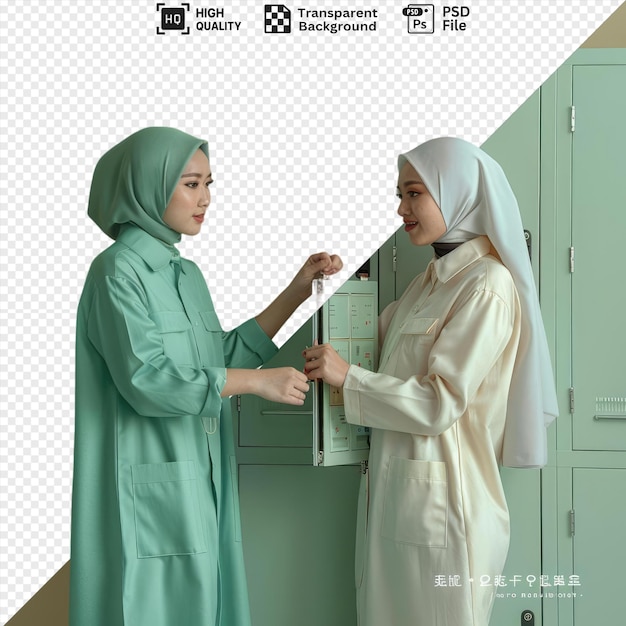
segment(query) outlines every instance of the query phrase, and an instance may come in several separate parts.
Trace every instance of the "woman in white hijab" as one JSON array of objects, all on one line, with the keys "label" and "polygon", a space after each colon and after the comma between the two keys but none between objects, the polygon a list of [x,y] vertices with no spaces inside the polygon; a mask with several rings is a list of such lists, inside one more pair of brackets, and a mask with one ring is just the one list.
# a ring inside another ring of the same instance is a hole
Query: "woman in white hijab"
[{"label": "woman in white hijab", "polygon": [[399,157],[398,212],[413,245],[433,245],[436,254],[424,273],[416,277],[401,298],[384,310],[379,319],[382,346],[379,371],[374,373],[344,362],[328,343],[305,350],[306,375],[343,388],[347,421],[371,427],[369,470],[363,479],[358,517],[356,566],[359,626],[488,626],[495,593],[494,581],[503,569],[509,545],[509,518],[498,466],[542,467],[547,461],[546,428],[558,412],[547,344],[517,203],[501,167],[483,151],[460,139],[439,137]]}]

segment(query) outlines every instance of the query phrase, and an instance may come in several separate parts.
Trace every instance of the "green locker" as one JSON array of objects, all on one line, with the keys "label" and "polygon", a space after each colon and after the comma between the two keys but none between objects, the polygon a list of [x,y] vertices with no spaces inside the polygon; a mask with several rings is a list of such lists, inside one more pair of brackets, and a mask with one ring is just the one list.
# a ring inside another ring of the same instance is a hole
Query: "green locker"
[{"label": "green locker", "polygon": [[[548,333],[555,345],[555,367],[561,414],[557,422],[552,467],[545,469],[542,482],[543,572],[566,583],[556,596],[544,600],[544,622],[561,626],[576,626],[584,624],[616,624],[624,622],[623,543],[626,454],[626,419],[624,401],[626,394],[626,337],[622,321],[626,305],[625,262],[622,240],[626,229],[626,195],[623,184],[626,131],[626,49],[584,50],[577,51],[542,88],[542,273],[545,302],[550,313]],[[581,585],[568,585],[571,576]]]},{"label": "green locker", "polygon": [[[304,406],[299,407],[286,405],[268,401],[257,396],[247,395],[234,398],[233,414],[238,416],[236,427],[236,442],[238,446],[238,463],[272,463],[297,463],[312,464],[312,423],[314,407],[314,394],[310,391],[307,395]],[[314,339],[314,326],[310,321],[295,333],[266,366],[270,367],[297,366],[304,365],[301,353],[305,346],[311,346]]]},{"label": "green locker", "polygon": [[626,523],[626,469],[573,468],[573,498],[571,531],[574,549],[574,575],[562,575],[564,584],[558,591],[571,597],[570,602],[574,603],[574,626],[583,626],[589,624],[623,624],[626,614],[626,599],[624,577],[624,564],[626,560],[626,544],[622,539]]},{"label": "green locker", "polygon": [[572,133],[572,262],[571,269],[572,309],[572,371],[573,447],[577,450],[626,450],[626,333],[624,327],[626,304],[626,251],[623,244],[626,231],[626,188],[623,183],[626,167],[626,65],[575,65],[572,69],[572,100],[574,109],[575,129]]},{"label": "green locker", "polygon": [[[504,577],[517,581],[517,591],[502,588],[491,622],[493,626],[518,626],[525,610],[533,611],[536,625],[569,626],[622,623],[624,614],[623,596],[611,586],[624,578],[612,568],[614,553],[621,569],[625,556],[619,530],[624,528],[626,441],[624,413],[626,344],[621,320],[625,306],[623,245],[618,237],[626,232],[626,197],[623,186],[626,100],[625,50],[588,50],[577,53],[485,143],[484,148],[503,165],[520,205],[555,366],[561,415],[550,431],[550,462],[543,471],[502,469],[502,476],[511,514],[512,540]],[[352,567],[359,466],[312,468],[311,403],[297,413],[242,397],[237,427],[243,538],[249,577],[254,626],[290,626],[294,623],[348,626],[356,624]],[[416,249],[399,233],[383,245],[371,267],[379,286],[379,310],[398,296],[432,256],[430,248]],[[272,365],[301,363],[300,351],[314,339],[316,329],[311,321],[285,345]],[[556,590],[537,586],[542,575],[547,582],[579,580],[582,597],[539,596]],[[572,251],[575,271],[569,271]]]},{"label": "green locker", "polygon": [[[349,280],[324,304],[314,320],[319,341],[323,343],[330,343],[345,361],[375,372],[378,362],[378,285],[376,281],[362,280]],[[317,404],[321,409],[315,411],[318,420],[313,422],[313,466],[349,465],[367,460],[369,452],[369,428],[347,423],[345,413],[342,390],[323,383],[316,383],[315,388]]]},{"label": "green locker", "polygon": [[[327,499],[317,499],[316,514],[326,516],[342,541],[328,553],[329,539],[324,537],[320,526],[306,536],[305,525],[286,512],[292,508],[296,511],[309,507],[314,493],[324,493],[326,489],[342,492],[345,503],[356,503],[358,484],[358,467],[322,468],[294,467],[294,463],[311,465],[313,440],[306,431],[314,410],[311,393],[306,405],[297,411],[267,403],[259,398],[243,397],[239,400],[239,420],[238,429],[242,523],[255,626],[291,626],[286,617],[315,597],[315,589],[331,582],[344,592],[320,608],[317,623],[349,625],[355,624],[353,579],[344,580],[345,570],[352,567],[356,509],[347,517],[340,517]],[[539,93],[535,93],[484,146],[503,166],[518,197],[532,245],[538,240],[539,216]],[[505,574],[510,577],[540,573],[540,483],[538,471],[503,469],[503,476],[512,519],[512,541]],[[432,248],[411,246],[403,232],[399,232],[383,246],[378,256],[379,310],[401,294],[412,278],[424,268],[432,256]],[[280,595],[286,606],[279,609],[275,606],[276,591],[273,586],[282,579],[281,568],[294,561],[281,551],[281,543],[271,542],[276,533],[291,538],[300,537],[317,557],[319,566],[326,564],[327,570],[324,582],[310,578],[304,588],[298,585],[302,574],[285,577],[288,592]],[[496,600],[492,624],[517,626],[523,611],[532,609],[537,626],[541,624],[541,600],[506,596]],[[313,319],[287,342],[269,366],[299,363],[302,346],[310,344],[316,333]],[[335,329],[324,336],[324,340],[343,341],[351,332],[349,295],[338,293],[332,304],[333,310],[345,309],[334,323],[327,320],[326,327]],[[259,563],[270,558],[269,545],[274,552],[273,560],[277,575],[269,578],[259,576]],[[345,290],[371,289],[376,283],[349,281]],[[532,262],[538,276],[538,253]],[[352,622],[346,621],[346,615],[352,615]],[[277,518],[276,510],[284,510]],[[299,623],[308,623],[304,616]]]},{"label": "green locker", "polygon": [[354,545],[358,488],[361,469],[357,466],[321,468],[312,467],[309,456],[309,465],[239,465],[242,530],[253,626],[356,626],[356,595],[354,581]]}]

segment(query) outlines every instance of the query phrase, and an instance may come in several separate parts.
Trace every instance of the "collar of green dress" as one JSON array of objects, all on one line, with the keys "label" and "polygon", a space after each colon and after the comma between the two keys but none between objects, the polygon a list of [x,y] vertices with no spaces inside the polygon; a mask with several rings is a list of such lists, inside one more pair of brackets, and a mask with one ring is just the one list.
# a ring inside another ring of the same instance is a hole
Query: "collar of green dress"
[{"label": "collar of green dress", "polygon": [[153,271],[158,271],[168,266],[172,261],[180,263],[180,254],[177,248],[173,245],[166,244],[152,236],[140,228],[132,224],[124,224],[121,228],[117,240],[130,248],[140,256]]}]

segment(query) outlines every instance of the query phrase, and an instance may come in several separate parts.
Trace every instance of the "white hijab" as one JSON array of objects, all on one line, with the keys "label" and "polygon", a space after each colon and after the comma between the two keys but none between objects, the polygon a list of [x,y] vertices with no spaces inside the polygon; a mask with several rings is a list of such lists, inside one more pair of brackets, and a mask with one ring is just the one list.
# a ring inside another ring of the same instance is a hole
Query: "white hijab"
[{"label": "white hijab", "polygon": [[445,137],[429,140],[398,158],[399,170],[408,161],[420,176],[442,213],[448,230],[436,243],[464,242],[481,235],[487,236],[512,276],[519,295],[522,316],[520,342],[510,387],[501,463],[510,467],[543,467],[547,462],[547,444],[546,427],[559,415],[549,351],[517,201],[503,171],[497,162],[477,147],[461,139]]}]

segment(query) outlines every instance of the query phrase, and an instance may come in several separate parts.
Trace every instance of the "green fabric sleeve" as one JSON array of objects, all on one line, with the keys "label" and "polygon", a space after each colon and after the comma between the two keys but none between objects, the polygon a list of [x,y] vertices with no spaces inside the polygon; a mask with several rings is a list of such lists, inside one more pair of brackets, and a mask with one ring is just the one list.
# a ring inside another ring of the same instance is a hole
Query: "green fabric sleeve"
[{"label": "green fabric sleeve", "polygon": [[224,333],[223,343],[225,360],[227,367],[236,368],[255,368],[266,362],[277,353],[278,348],[260,327],[254,318],[245,322],[233,330]]},{"label": "green fabric sleeve", "polygon": [[165,354],[162,340],[155,324],[149,315],[141,287],[127,278],[104,277],[97,287],[90,308],[88,327],[88,337],[104,360],[115,385],[122,396],[140,416],[173,417],[187,415],[195,415],[218,418],[221,410],[221,391],[225,385],[226,373],[224,367],[209,367],[202,369],[177,364]]}]

